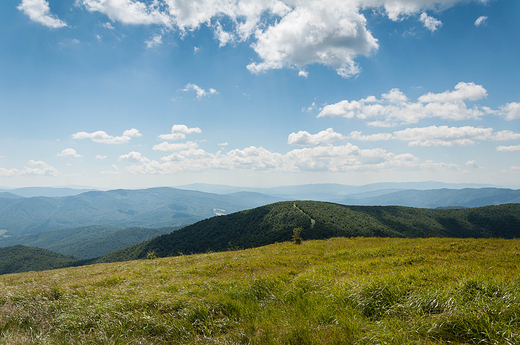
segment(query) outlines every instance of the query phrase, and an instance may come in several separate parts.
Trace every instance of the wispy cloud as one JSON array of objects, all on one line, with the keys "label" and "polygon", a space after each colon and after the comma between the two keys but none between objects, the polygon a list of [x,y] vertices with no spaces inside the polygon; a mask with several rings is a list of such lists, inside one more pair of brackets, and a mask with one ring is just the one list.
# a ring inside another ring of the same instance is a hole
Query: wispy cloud
[{"label": "wispy cloud", "polygon": [[479,26],[485,25],[488,18],[487,16],[479,16],[481,17],[477,18],[475,22],[474,21],[474,25],[477,27],[481,27]]},{"label": "wispy cloud", "polygon": [[195,91],[197,96],[195,97],[200,100],[202,97],[215,94],[219,94],[219,93],[216,89],[211,88],[207,91],[204,89],[195,84],[189,83],[181,90],[185,92],[191,91]]}]

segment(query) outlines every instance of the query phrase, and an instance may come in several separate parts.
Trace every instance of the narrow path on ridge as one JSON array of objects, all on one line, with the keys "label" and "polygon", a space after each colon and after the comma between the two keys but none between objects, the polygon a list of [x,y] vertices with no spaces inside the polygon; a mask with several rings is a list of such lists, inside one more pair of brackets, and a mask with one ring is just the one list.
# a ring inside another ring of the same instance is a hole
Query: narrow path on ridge
[{"label": "narrow path on ridge", "polygon": [[298,210],[309,217],[311,222],[311,229],[313,229],[316,221],[302,210],[295,204],[297,203],[293,203],[293,206]]}]

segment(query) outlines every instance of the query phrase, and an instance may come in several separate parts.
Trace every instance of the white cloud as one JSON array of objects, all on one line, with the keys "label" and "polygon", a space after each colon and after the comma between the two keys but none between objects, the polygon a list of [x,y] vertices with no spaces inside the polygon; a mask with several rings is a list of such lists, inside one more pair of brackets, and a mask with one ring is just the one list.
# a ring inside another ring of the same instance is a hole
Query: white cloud
[{"label": "white cloud", "polygon": [[13,168],[9,169],[4,168],[0,168],[0,176],[9,177],[26,175],[49,176],[57,176],[61,175],[57,169],[46,163],[42,161],[37,161],[31,160],[28,162],[28,166],[26,166],[21,170]]},{"label": "white cloud", "polygon": [[53,28],[60,28],[68,25],[54,15],[50,13],[50,9],[49,4],[46,0],[23,0],[17,8],[29,17],[33,21],[41,24],[48,27]]},{"label": "white cloud", "polygon": [[495,149],[498,151],[503,152],[509,152],[520,151],[520,145],[515,145],[517,146],[499,146]]},{"label": "white cloud", "polygon": [[194,54],[196,54],[200,52],[200,47],[194,47]]},{"label": "white cloud", "polygon": [[95,159],[99,159],[102,160],[107,158],[106,154],[105,156],[101,155],[97,155],[96,154]]},{"label": "white cloud", "polygon": [[99,143],[112,144],[120,144],[127,143],[134,137],[140,137],[143,135],[136,129],[132,128],[132,129],[124,131],[122,136],[116,136],[116,137],[108,135],[105,131],[98,131],[90,133],[84,132],[78,132],[72,135],[72,139],[90,139],[95,142]]},{"label": "white cloud", "polygon": [[147,158],[142,156],[141,153],[135,151],[131,151],[131,152],[125,155],[121,155],[118,160],[120,161],[137,162],[145,163],[151,161]]},{"label": "white cloud", "polygon": [[78,158],[82,157],[81,155],[77,154],[76,150],[71,148],[67,148],[67,149],[62,150],[62,152],[58,153],[57,156],[69,157],[73,157]]},{"label": "white cloud", "polygon": [[304,70],[300,70],[298,74],[298,75],[302,77],[307,78],[309,73],[308,72]]},{"label": "white cloud", "polygon": [[337,103],[324,106],[317,117],[323,117],[328,116],[333,117],[356,118],[368,121],[368,125],[379,127],[390,127],[402,124],[417,123],[420,119],[435,117],[452,120],[477,119],[490,112],[483,107],[474,106],[468,109],[465,101],[474,101],[487,96],[486,90],[479,84],[459,82],[455,87],[455,91],[448,91],[438,94],[430,93],[420,96],[417,102],[410,102],[406,96],[398,89],[392,89],[389,93],[383,94],[380,101],[374,95],[358,101],[343,100]]},{"label": "white cloud", "polygon": [[213,94],[219,94],[219,92],[212,88],[211,88],[207,91],[194,84],[190,83],[186,85],[182,91],[186,92],[191,91],[195,91],[197,95],[196,97],[200,100],[202,97],[207,96]]},{"label": "white cloud", "polygon": [[334,132],[333,128],[328,128],[328,129],[313,135],[305,131],[300,131],[297,133],[291,133],[288,137],[288,144],[298,145],[303,146],[316,146],[320,145],[329,144],[335,141],[344,139],[343,135],[339,133]]},{"label": "white cloud", "polygon": [[[208,26],[213,32],[214,37],[221,47],[231,42],[242,42],[252,40],[251,46],[258,55],[259,61],[251,63],[246,67],[253,73],[288,67],[302,69],[307,65],[317,63],[332,67],[340,76],[347,77],[356,76],[361,70],[354,60],[360,55],[369,55],[378,49],[377,40],[367,28],[367,21],[363,13],[369,11],[386,15],[391,21],[399,21],[413,15],[420,15],[423,23],[428,29],[434,31],[441,25],[440,21],[423,12],[432,10],[440,11],[468,0],[271,0],[155,0],[151,1],[125,0],[77,0],[77,3],[92,12],[99,12],[106,15],[114,22],[137,25],[150,25],[155,24],[170,29],[177,29],[182,37],[188,32],[196,31],[202,24]],[[226,31],[219,23],[226,21]]]},{"label": "white cloud", "polygon": [[470,160],[472,161],[468,161],[464,164],[467,166],[473,168],[479,168],[479,167],[476,161],[474,160]]},{"label": "white cloud", "polygon": [[515,120],[520,119],[520,103],[513,102],[500,107],[500,110],[498,111],[498,115],[505,117],[506,120]]},{"label": "white cloud", "polygon": [[481,85],[477,85],[471,82],[472,83],[459,82],[455,87],[455,91],[446,91],[442,93],[437,94],[431,93],[426,94],[418,98],[419,102],[426,103],[436,103],[457,102],[469,100],[474,101],[487,97],[487,92]]},{"label": "white cloud", "polygon": [[488,140],[503,141],[520,139],[520,133],[516,133],[508,130],[493,132],[493,128],[487,128],[467,126],[459,127],[437,126],[424,127],[409,128],[391,133],[379,133],[368,135],[364,135],[359,131],[353,131],[346,137],[353,140],[368,141],[393,140],[408,141],[410,146],[462,146],[473,145],[476,140]]},{"label": "white cloud", "polygon": [[147,48],[152,48],[162,44],[162,35],[155,34],[152,38],[144,42],[146,43]]},{"label": "white cloud", "polygon": [[493,140],[502,141],[513,140],[520,139],[520,133],[516,133],[509,130],[502,130],[504,131],[495,132],[493,136]]},{"label": "white cloud", "polygon": [[201,133],[202,131],[199,127],[189,128],[185,125],[173,125],[170,134],[163,134],[159,135],[159,138],[163,140],[177,140],[184,139],[186,138],[186,134],[197,133]]},{"label": "white cloud", "polygon": [[488,18],[487,16],[482,16],[478,17],[474,23],[474,24],[476,27],[480,27],[481,25],[485,25]]},{"label": "white cloud", "polygon": [[179,143],[171,144],[167,142],[165,142],[153,146],[153,150],[164,151],[178,151],[190,149],[194,149],[198,147],[198,143],[191,141],[189,141],[185,143]]},{"label": "white cloud", "polygon": [[219,42],[219,47],[222,47],[226,45],[230,42],[233,42],[235,38],[234,34],[229,32],[226,32],[223,28],[219,21],[218,20],[214,26],[214,32],[215,40],[216,38]]},{"label": "white cloud", "polygon": [[361,14],[355,2],[339,2],[332,0],[306,2],[305,6],[297,6],[276,23],[267,27],[264,31],[258,29],[255,34],[256,41],[251,45],[262,61],[258,63],[251,63],[246,67],[253,73],[258,73],[272,69],[280,69],[286,67],[294,67],[300,69],[309,64],[318,63],[334,68],[339,75],[346,78],[355,76],[360,73],[360,69],[354,60],[356,56],[363,55],[368,56],[379,48],[377,41],[366,27],[366,18]]},{"label": "white cloud", "polygon": [[136,0],[78,0],[77,3],[83,5],[89,12],[100,12],[108,16],[113,21],[118,21],[124,24],[143,25],[157,24],[171,27],[171,19],[168,14],[160,11],[159,6],[159,2],[155,1],[148,5]]},{"label": "white cloud", "polygon": [[[451,163],[436,162],[430,161],[421,162],[420,159],[409,153],[395,154],[381,148],[369,149],[361,149],[353,144],[348,143],[340,146],[327,145],[308,148],[295,149],[284,154],[270,151],[262,147],[253,146],[242,149],[235,149],[228,152],[219,151],[215,154],[203,152],[199,154],[190,156],[187,152],[181,151],[162,158],[163,163],[153,160],[147,163],[127,167],[127,171],[133,174],[171,174],[179,172],[197,172],[219,170],[231,170],[240,169],[256,171],[284,171],[288,172],[311,171],[327,171],[336,172],[359,171],[389,171],[418,170],[426,169],[431,170],[461,170],[459,165]],[[185,150],[194,152],[198,150]]]},{"label": "white cloud", "polygon": [[419,20],[423,23],[423,26],[432,32],[432,33],[442,26],[442,22],[433,17],[429,16],[427,13],[423,12],[420,16]]},{"label": "white cloud", "polygon": [[356,140],[365,141],[372,141],[389,140],[394,138],[392,134],[390,133],[379,133],[368,135],[364,135],[359,131],[352,131],[348,137],[348,138]]},{"label": "white cloud", "polygon": [[226,142],[222,142],[224,143],[219,143],[218,146],[224,146],[222,147],[228,146],[228,143]]},{"label": "white cloud", "polygon": [[408,128],[404,130],[394,132],[393,135],[395,139],[409,142],[409,146],[439,146],[472,145],[475,139],[486,140],[490,139],[492,136],[493,128],[486,128],[466,126],[462,127],[434,126],[429,127],[417,128]]}]

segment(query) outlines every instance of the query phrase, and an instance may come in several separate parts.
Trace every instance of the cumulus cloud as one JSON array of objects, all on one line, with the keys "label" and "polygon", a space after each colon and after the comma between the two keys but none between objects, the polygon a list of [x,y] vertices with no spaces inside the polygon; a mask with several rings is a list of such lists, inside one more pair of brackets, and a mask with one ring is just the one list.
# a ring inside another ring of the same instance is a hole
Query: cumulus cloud
[{"label": "cumulus cloud", "polygon": [[102,160],[107,158],[107,156],[105,155],[97,155],[96,154],[95,159],[99,159]]},{"label": "cumulus cloud", "polygon": [[214,94],[219,94],[219,93],[216,89],[211,88],[207,91],[203,89],[197,85],[190,83],[186,85],[182,91],[186,92],[191,91],[195,91],[197,95],[196,97],[200,100],[202,97]]},{"label": "cumulus cloud", "polygon": [[[478,100],[487,96],[487,92],[482,86],[471,83],[460,82],[455,86],[455,90],[436,94],[428,93],[419,97],[417,102],[410,102],[404,93],[397,89],[393,89],[382,95],[381,99],[372,96],[356,101],[343,100],[337,103],[324,106],[317,117],[333,117],[356,118],[368,121],[367,125],[378,127],[391,127],[400,124],[417,123],[420,119],[435,117],[452,120],[477,119],[490,112],[482,107],[468,108],[465,102]],[[510,112],[514,113],[514,105]]]},{"label": "cumulus cloud", "polygon": [[226,142],[222,142],[224,143],[219,143],[218,146],[222,146],[223,147],[228,146],[228,143]]},{"label": "cumulus cloud", "polygon": [[433,17],[429,16],[427,13],[423,12],[420,16],[419,20],[423,23],[423,26],[432,32],[432,33],[442,26],[442,22]]},{"label": "cumulus cloud", "polygon": [[498,151],[503,152],[509,152],[520,151],[520,145],[515,145],[517,146],[499,146],[495,149]]},{"label": "cumulus cloud", "polygon": [[344,139],[343,135],[339,133],[334,132],[333,128],[328,128],[328,129],[313,135],[305,131],[300,131],[297,133],[291,133],[288,137],[288,144],[298,145],[303,146],[316,146],[320,145],[329,144],[335,141]]},{"label": "cumulus cloud", "polygon": [[500,116],[503,116],[506,120],[510,121],[511,120],[515,120],[520,119],[520,103],[513,102],[500,107],[500,110],[496,113]]},{"label": "cumulus cloud", "polygon": [[469,100],[474,101],[487,97],[487,91],[481,85],[477,85],[471,82],[471,83],[460,82],[454,87],[455,91],[446,91],[442,93],[437,94],[431,93],[426,94],[418,98],[419,102],[424,103],[430,103],[437,102],[435,103],[457,102]]},{"label": "cumulus cloud", "polygon": [[58,156],[69,157],[73,157],[78,158],[82,157],[81,155],[77,154],[76,150],[71,148],[68,148],[61,151],[61,152],[56,155]]},{"label": "cumulus cloud", "polygon": [[49,176],[57,176],[61,175],[57,169],[46,163],[42,161],[37,161],[31,160],[28,162],[28,166],[26,166],[21,170],[13,168],[9,169],[4,168],[0,168],[0,176],[4,176],[9,177],[26,175]]},{"label": "cumulus cloud", "polygon": [[121,155],[118,160],[121,161],[136,162],[145,163],[150,161],[149,159],[141,155],[141,153],[135,151],[131,151],[131,152],[125,155]]},{"label": "cumulus cloud", "polygon": [[[99,12],[105,14],[114,22],[137,25],[158,25],[170,29],[177,29],[181,36],[196,30],[202,25],[207,25],[213,32],[214,37],[221,47],[232,42],[241,42],[252,40],[251,48],[258,54],[258,60],[246,66],[253,73],[258,73],[273,69],[291,67],[302,71],[304,66],[315,63],[322,64],[332,68],[343,77],[352,77],[358,75],[361,69],[355,61],[359,55],[367,56],[378,50],[377,40],[367,28],[367,20],[363,14],[367,9],[386,16],[393,21],[402,20],[410,16],[420,15],[420,19],[429,30],[435,31],[442,23],[424,12],[431,10],[440,11],[467,0],[423,0],[419,1],[405,0],[271,0],[156,0],[152,1],[124,0],[77,0],[78,4],[91,12]],[[226,29],[220,24],[226,20]]]},{"label": "cumulus cloud", "polygon": [[338,146],[328,145],[296,149],[285,153],[273,152],[261,147],[252,146],[242,149],[234,149],[228,152],[219,151],[215,154],[203,152],[192,154],[199,150],[192,149],[175,152],[161,159],[163,163],[153,160],[147,163],[127,167],[127,171],[133,174],[171,174],[179,172],[197,172],[217,170],[229,170],[240,169],[258,171],[283,171],[287,172],[314,171],[346,172],[351,171],[400,171],[410,169],[438,169],[461,170],[457,164],[427,161],[423,162],[417,157],[409,153],[395,154],[382,148],[368,149],[362,149],[350,143]]},{"label": "cumulus cloud", "polygon": [[41,24],[48,27],[53,28],[61,28],[67,26],[67,24],[54,15],[50,13],[50,9],[49,4],[46,0],[23,0],[17,8],[30,18],[33,21]]},{"label": "cumulus cloud", "polygon": [[142,135],[137,129],[133,128],[132,129],[124,131],[122,136],[109,136],[106,132],[102,131],[98,131],[90,133],[84,132],[78,132],[72,135],[72,139],[90,139],[96,143],[115,144],[120,144],[127,143],[134,137],[141,137]]},{"label": "cumulus cloud", "polygon": [[159,135],[159,138],[163,140],[177,140],[184,139],[186,138],[186,134],[197,133],[201,133],[202,131],[199,127],[189,128],[185,125],[178,124],[172,126],[171,133],[169,134],[163,134]]},{"label": "cumulus cloud", "polygon": [[346,78],[355,76],[361,72],[354,58],[359,55],[368,56],[379,48],[377,41],[366,27],[366,18],[358,10],[357,5],[353,2],[342,2],[339,7],[337,1],[310,1],[305,6],[297,7],[280,20],[263,31],[257,30],[255,34],[256,41],[251,45],[262,61],[258,63],[252,63],[246,67],[253,73],[259,73],[271,69],[278,69],[286,67],[294,67],[300,69],[307,65],[315,63],[323,64],[334,68],[339,75]]},{"label": "cumulus cloud", "polygon": [[488,18],[487,16],[482,16],[478,17],[474,23],[474,24],[476,27],[480,27],[481,25],[485,25]]}]

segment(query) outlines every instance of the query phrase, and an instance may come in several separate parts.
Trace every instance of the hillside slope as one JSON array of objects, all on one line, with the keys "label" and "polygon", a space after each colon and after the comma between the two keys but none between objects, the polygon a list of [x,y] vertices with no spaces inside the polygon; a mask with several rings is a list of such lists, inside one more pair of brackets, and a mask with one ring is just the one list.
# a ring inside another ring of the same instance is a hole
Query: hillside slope
[{"label": "hillside slope", "polygon": [[225,216],[215,217],[193,224],[170,234],[161,236],[142,243],[115,251],[100,258],[100,262],[122,261],[143,258],[151,251],[160,257],[211,251],[220,251],[232,248],[250,248],[290,240],[295,227],[303,227],[302,235],[304,239],[322,239],[334,237],[374,236],[379,237],[496,237],[511,238],[520,237],[520,204],[493,206],[471,209],[419,209],[394,206],[379,207],[361,206],[348,206],[330,203],[311,201],[296,201],[294,202],[280,202]]},{"label": "hillside slope", "polygon": [[145,345],[168,344],[199,345],[203,344],[330,345],[414,344],[419,345],[518,344],[520,324],[520,268],[518,264],[520,240],[431,238],[409,239],[365,238],[335,238],[321,241],[305,241],[301,246],[286,242],[253,249],[118,263],[109,263],[48,271],[0,276],[0,344],[51,344],[70,345],[101,344],[140,344]]},{"label": "hillside slope", "polygon": [[6,248],[0,248],[0,275],[4,274],[31,271],[38,271],[47,270],[71,266],[77,262],[75,258],[49,251],[45,249],[29,247],[19,245]]}]

